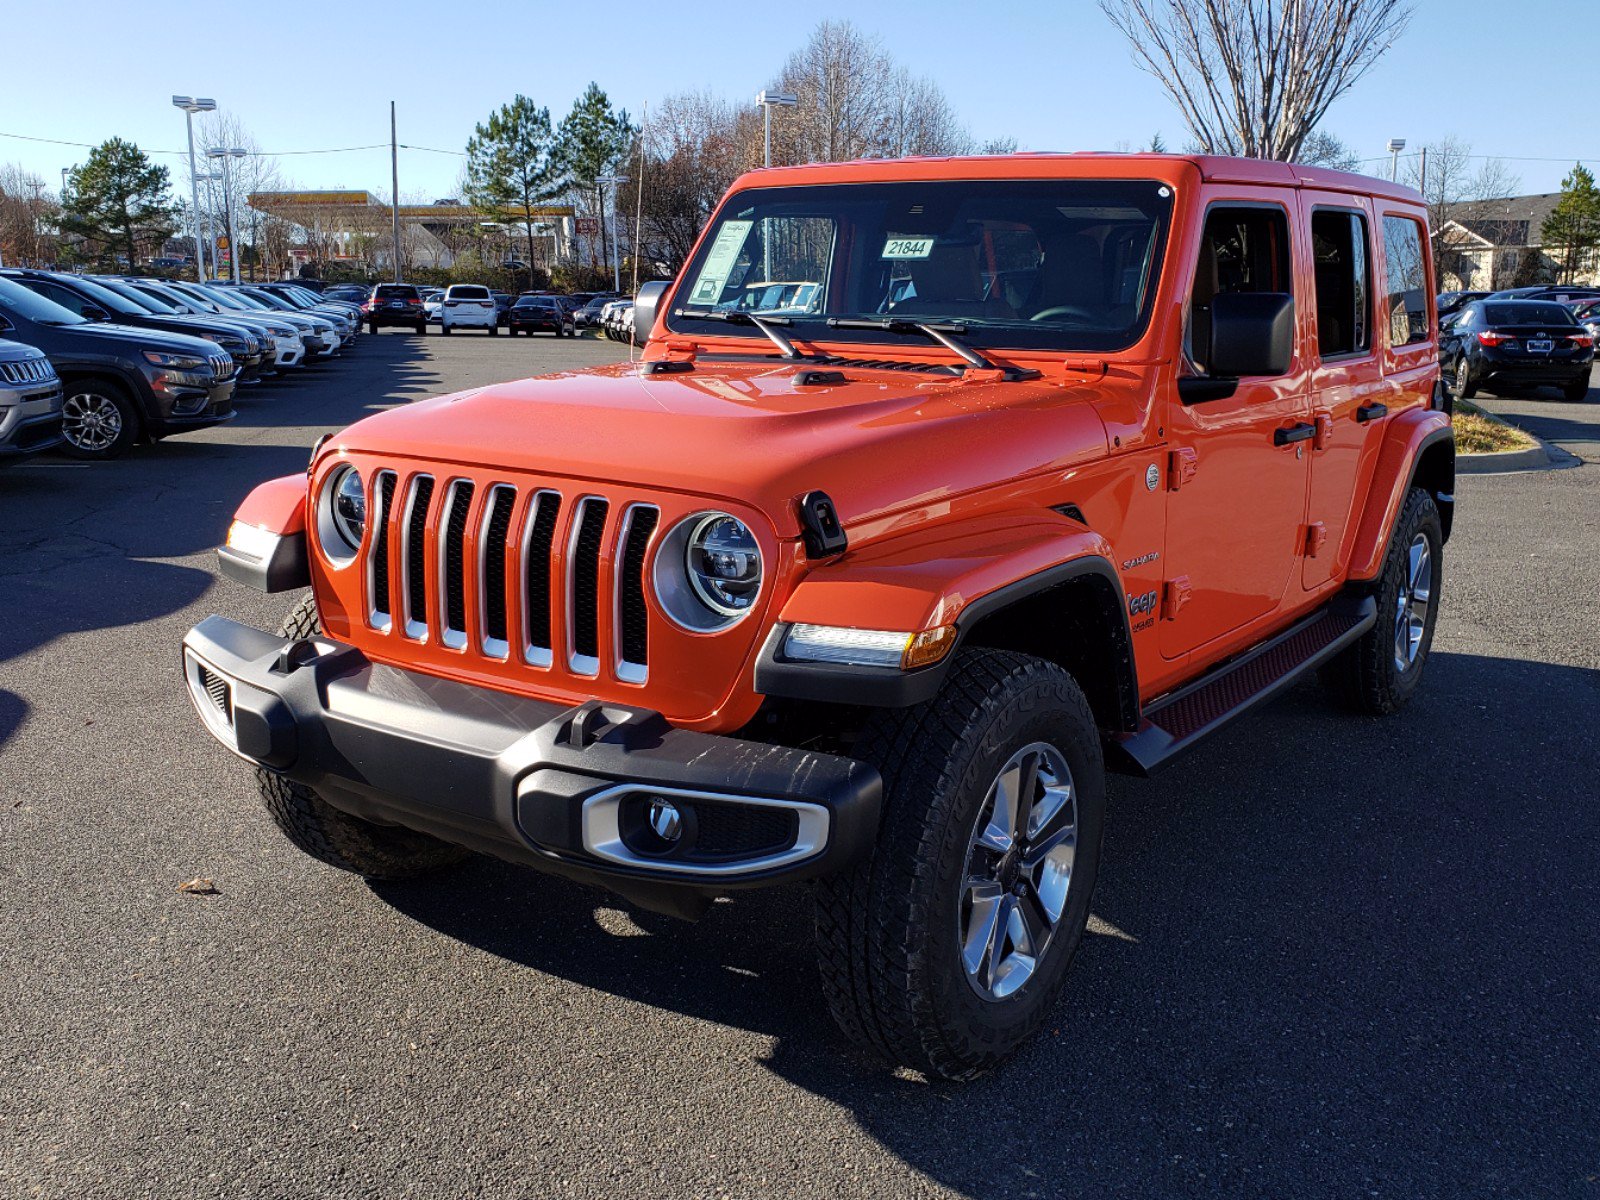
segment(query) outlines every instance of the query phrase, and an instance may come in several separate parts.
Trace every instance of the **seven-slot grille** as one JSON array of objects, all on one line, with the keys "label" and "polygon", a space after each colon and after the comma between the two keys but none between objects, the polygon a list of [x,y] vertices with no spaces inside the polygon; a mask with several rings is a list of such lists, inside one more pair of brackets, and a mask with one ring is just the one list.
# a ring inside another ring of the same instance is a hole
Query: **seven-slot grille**
[{"label": "seven-slot grille", "polygon": [[51,363],[46,357],[34,358],[0,363],[0,380],[14,384],[25,384],[47,382],[56,379],[56,374]]},{"label": "seven-slot grille", "polygon": [[235,363],[231,355],[224,353],[208,355],[208,360],[214,376],[219,380],[225,380],[233,375],[235,368]]},{"label": "seven-slot grille", "polygon": [[[643,683],[647,676],[650,616],[645,597],[646,552],[659,524],[659,509],[649,504],[614,504],[608,497],[586,494],[567,496],[554,490],[418,474],[402,481],[393,470],[376,473],[366,560],[369,627],[383,634],[398,630],[412,640],[424,640],[436,628],[442,645],[494,659],[519,658],[530,667],[547,668],[558,663],[573,674],[594,677],[606,672],[625,682]],[[601,628],[613,629],[615,645],[603,652]],[[611,618],[601,621],[602,605],[610,605]]]}]

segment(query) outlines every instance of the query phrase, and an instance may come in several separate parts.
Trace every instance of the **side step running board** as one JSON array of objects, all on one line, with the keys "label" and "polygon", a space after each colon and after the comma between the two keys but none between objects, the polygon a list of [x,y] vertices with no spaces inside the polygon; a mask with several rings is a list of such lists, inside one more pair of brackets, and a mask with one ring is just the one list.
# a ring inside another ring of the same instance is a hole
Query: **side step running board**
[{"label": "side step running board", "polygon": [[1372,598],[1341,598],[1307,617],[1254,650],[1211,669],[1207,674],[1146,708],[1139,732],[1119,735],[1107,743],[1107,768],[1121,773],[1149,776],[1206,736],[1245,711],[1285,689],[1306,672],[1320,666],[1367,632],[1377,621],[1376,603]]}]

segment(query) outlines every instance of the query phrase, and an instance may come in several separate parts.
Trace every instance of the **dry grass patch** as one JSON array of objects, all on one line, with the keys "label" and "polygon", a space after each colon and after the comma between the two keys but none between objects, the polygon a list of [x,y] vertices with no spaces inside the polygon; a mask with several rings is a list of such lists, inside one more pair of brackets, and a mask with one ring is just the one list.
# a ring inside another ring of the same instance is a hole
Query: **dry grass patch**
[{"label": "dry grass patch", "polygon": [[1527,449],[1537,444],[1533,438],[1519,429],[1487,413],[1473,404],[1457,400],[1453,420],[1457,452],[1463,454],[1480,454]]}]

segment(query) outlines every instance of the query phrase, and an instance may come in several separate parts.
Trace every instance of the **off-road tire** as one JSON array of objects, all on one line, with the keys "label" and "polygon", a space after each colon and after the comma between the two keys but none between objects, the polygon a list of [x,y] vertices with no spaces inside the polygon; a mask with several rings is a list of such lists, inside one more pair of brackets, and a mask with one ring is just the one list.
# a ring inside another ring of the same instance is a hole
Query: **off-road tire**
[{"label": "off-road tire", "polygon": [[[314,791],[259,767],[256,778],[263,803],[276,825],[298,849],[326,864],[372,879],[400,880],[429,874],[467,858],[468,851],[406,828],[376,824],[348,815],[325,802]],[[309,593],[292,609],[280,627],[280,635],[297,638],[321,633],[320,617]]]},{"label": "off-road tire", "polygon": [[1562,388],[1565,400],[1572,402],[1581,402],[1586,399],[1590,386],[1590,377],[1586,374],[1572,381]]},{"label": "off-road tire", "polygon": [[[1374,627],[1319,671],[1320,678],[1343,703],[1355,711],[1370,715],[1390,715],[1405,705],[1419,687],[1435,630],[1443,583],[1442,524],[1433,496],[1421,488],[1411,489],[1397,518],[1385,557],[1383,571],[1369,590],[1377,605],[1378,617]],[[1399,670],[1395,655],[1396,619],[1400,590],[1405,584],[1409,568],[1409,547],[1419,534],[1426,537],[1431,558],[1431,586],[1424,631],[1416,657],[1404,671]]]},{"label": "off-road tire", "polygon": [[[869,725],[856,751],[884,774],[885,805],[877,846],[868,862],[818,882],[815,891],[815,927],[822,986],[833,1015],[845,1034],[893,1063],[951,1080],[971,1079],[997,1066],[1048,1017],[1087,923],[1099,857],[1105,802],[1104,765],[1098,730],[1083,692],[1067,672],[1043,660],[1008,651],[980,649],[961,652],[936,698],[913,708],[882,711]],[[1034,742],[1048,742],[1064,756],[1071,771],[1078,804],[1078,843],[1067,903],[1036,972],[1015,994],[999,1001],[981,997],[969,984],[960,960],[959,906],[975,822],[994,778],[1015,751]]]},{"label": "off-road tire", "polygon": [[96,402],[114,405],[121,425],[113,440],[103,448],[78,445],[69,436],[62,444],[63,451],[72,457],[92,461],[100,461],[117,458],[125,454],[142,435],[144,424],[135,402],[122,384],[100,376],[65,380],[63,385],[64,407],[79,397],[92,397]]},{"label": "off-road tire", "polygon": [[1471,377],[1470,370],[1465,354],[1456,359],[1452,376],[1451,394],[1458,400],[1470,400],[1477,395],[1479,385]]}]

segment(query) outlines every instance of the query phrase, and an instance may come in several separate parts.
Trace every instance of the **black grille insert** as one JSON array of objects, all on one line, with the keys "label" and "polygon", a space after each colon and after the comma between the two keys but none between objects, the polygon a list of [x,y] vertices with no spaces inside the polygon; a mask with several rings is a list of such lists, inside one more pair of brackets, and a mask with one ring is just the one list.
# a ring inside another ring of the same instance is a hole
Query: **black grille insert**
[{"label": "black grille insert", "polygon": [[391,585],[389,566],[389,532],[392,520],[392,507],[397,478],[394,472],[384,471],[379,474],[377,491],[378,501],[378,516],[373,532],[372,589],[374,615],[387,618],[392,612]]},{"label": "black grille insert", "polygon": [[619,582],[619,612],[621,624],[621,657],[624,662],[642,666],[648,664],[648,614],[645,598],[644,564],[647,547],[659,521],[659,509],[637,505],[630,513]]},{"label": "black grille insert", "polygon": [[408,623],[422,628],[413,634],[420,637],[426,626],[427,614],[425,540],[429,509],[435,483],[431,476],[420,476],[415,480],[409,523],[406,533],[407,617]]},{"label": "black grille insert", "polygon": [[572,630],[574,655],[581,658],[599,660],[599,562],[609,502],[598,497],[589,497],[581,503],[578,531],[573,546],[573,561],[570,568],[572,581],[572,611],[569,617]]},{"label": "black grille insert", "polygon": [[550,492],[541,492],[534,497],[526,548],[524,597],[526,633],[529,647],[547,652],[552,649],[551,624],[551,557],[561,504],[560,497]]},{"label": "black grille insert", "polygon": [[506,558],[507,538],[516,498],[516,490],[508,485],[497,485],[491,490],[481,552],[483,565],[483,594],[480,598],[486,640],[504,645],[507,640]]},{"label": "black grille insert", "polygon": [[444,625],[446,631],[464,635],[466,627],[465,571],[464,559],[466,531],[475,485],[468,481],[457,481],[449,488],[448,513],[443,539]]},{"label": "black grille insert", "polygon": [[231,727],[232,721],[231,687],[226,679],[203,666],[199,666],[198,671],[201,684],[212,703]]}]

